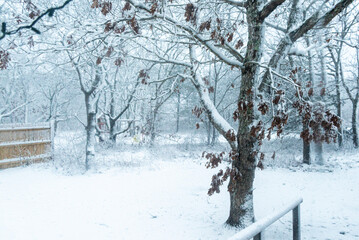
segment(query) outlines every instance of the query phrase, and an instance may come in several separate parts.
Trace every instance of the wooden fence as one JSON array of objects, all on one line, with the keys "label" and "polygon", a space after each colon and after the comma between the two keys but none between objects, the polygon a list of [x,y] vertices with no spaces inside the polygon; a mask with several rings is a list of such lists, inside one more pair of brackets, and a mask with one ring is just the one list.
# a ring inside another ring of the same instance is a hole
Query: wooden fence
[{"label": "wooden fence", "polygon": [[54,124],[52,123],[38,123],[36,124],[8,124],[0,125],[0,169],[15,167],[22,165],[51,160],[53,154]]},{"label": "wooden fence", "polygon": [[233,236],[227,240],[248,240],[253,238],[255,240],[262,240],[262,232],[269,226],[289,212],[292,211],[293,213],[292,217],[293,219],[293,240],[301,240],[300,223],[300,205],[303,201],[303,198],[299,198],[294,201],[278,211],[254,223]]}]

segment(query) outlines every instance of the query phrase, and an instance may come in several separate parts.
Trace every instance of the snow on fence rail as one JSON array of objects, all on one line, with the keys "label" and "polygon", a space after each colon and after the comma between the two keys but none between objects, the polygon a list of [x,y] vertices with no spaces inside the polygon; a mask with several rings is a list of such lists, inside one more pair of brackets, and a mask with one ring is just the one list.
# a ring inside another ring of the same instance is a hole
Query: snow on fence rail
[{"label": "snow on fence rail", "polygon": [[26,164],[46,161],[52,158],[54,138],[54,125],[52,121],[51,123],[22,124],[4,124],[0,125],[0,169],[15,167]]},{"label": "snow on fence rail", "polygon": [[301,236],[300,231],[300,205],[303,201],[303,199],[299,198],[279,211],[268,216],[254,223],[233,236],[227,240],[248,240],[253,238],[255,240],[261,240],[261,234],[264,230],[266,228],[272,224],[292,210],[293,214],[293,240],[300,240]]}]

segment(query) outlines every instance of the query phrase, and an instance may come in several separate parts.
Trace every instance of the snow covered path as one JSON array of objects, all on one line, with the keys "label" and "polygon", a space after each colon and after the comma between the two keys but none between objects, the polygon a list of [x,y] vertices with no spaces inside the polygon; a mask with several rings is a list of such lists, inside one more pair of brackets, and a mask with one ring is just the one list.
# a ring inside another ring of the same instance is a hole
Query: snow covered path
[{"label": "snow covered path", "polygon": [[[209,198],[206,194],[212,173],[201,164],[188,160],[169,162],[159,162],[146,167],[130,168],[115,168],[99,173],[88,173],[84,175],[65,176],[45,165],[41,165],[4,170],[0,172],[0,240],[97,239],[225,239],[238,231],[223,225],[227,217],[229,204],[228,193],[224,191]],[[331,239],[335,240],[346,239],[350,240],[359,239],[359,168],[340,170],[329,173],[309,172],[293,172],[289,170],[271,170],[257,171],[255,196],[256,218],[261,218],[283,204],[300,195],[305,199],[302,205],[302,239]],[[266,239],[291,239],[291,215],[289,214],[266,231]]]}]

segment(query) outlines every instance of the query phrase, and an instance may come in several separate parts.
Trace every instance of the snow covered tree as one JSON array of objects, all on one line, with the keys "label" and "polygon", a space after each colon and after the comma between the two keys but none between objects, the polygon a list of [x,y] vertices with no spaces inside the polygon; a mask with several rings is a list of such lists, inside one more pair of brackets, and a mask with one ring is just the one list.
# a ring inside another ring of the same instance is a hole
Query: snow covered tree
[{"label": "snow covered tree", "polygon": [[[356,56],[355,63],[354,67],[357,68],[352,72],[352,76],[348,79],[348,77],[344,77],[343,73],[341,73],[342,77],[341,76],[342,82],[342,83],[347,94],[352,105],[352,118],[351,123],[352,127],[352,138],[354,147],[357,148],[359,147],[358,139],[357,120],[357,115],[359,99],[359,50],[357,46],[356,51]],[[343,72],[343,67],[342,65],[340,66],[341,70],[339,71]],[[350,85],[347,84],[350,82]]]},{"label": "snow covered tree", "polygon": [[[141,28],[139,22],[147,18],[148,22],[153,21],[152,28],[158,29],[163,28],[166,34],[172,34],[182,38],[184,44],[192,46],[190,52],[190,63],[179,63],[190,68],[190,74],[201,100],[202,106],[214,126],[227,140],[233,151],[232,157],[233,161],[230,169],[215,176],[212,182],[213,188],[216,192],[223,179],[229,178],[230,205],[230,213],[227,223],[234,226],[245,227],[254,221],[253,200],[253,184],[257,162],[257,147],[262,130],[259,118],[259,112],[266,113],[268,107],[265,102],[261,103],[257,86],[261,84],[262,90],[277,87],[270,83],[274,76],[293,82],[295,86],[295,81],[280,75],[276,70],[278,65],[288,54],[294,43],[314,27],[323,28],[338,14],[351,4],[354,0],[341,0],[329,6],[326,1],[305,1],[298,7],[298,1],[273,0],[269,1],[260,0],[240,1],[229,0],[192,3],[187,3],[171,1],[167,2],[141,2],[133,0],[128,0],[123,9],[128,16],[132,16],[131,25],[138,34]],[[241,75],[239,96],[237,101],[238,107],[234,117],[238,120],[238,127],[237,131],[220,115],[210,98],[201,76],[197,69],[199,62],[196,56],[196,45],[206,49],[222,61],[233,67],[234,71]],[[286,20],[286,32],[278,43],[275,51],[271,54],[268,64],[263,63],[262,55],[265,49],[263,46],[266,39],[265,24],[276,19],[276,15],[281,14],[281,8],[290,5],[291,10]],[[297,22],[296,9],[307,5],[313,13],[303,22]],[[281,111],[281,117],[274,117],[272,124],[272,129],[277,128],[280,132],[286,121],[285,111]],[[280,90],[277,90],[275,100],[279,103],[283,94]],[[264,76],[260,77],[260,68],[266,69]],[[216,10],[221,9],[220,15]],[[145,35],[145,30],[141,33]],[[260,130],[259,136],[257,130]]]}]

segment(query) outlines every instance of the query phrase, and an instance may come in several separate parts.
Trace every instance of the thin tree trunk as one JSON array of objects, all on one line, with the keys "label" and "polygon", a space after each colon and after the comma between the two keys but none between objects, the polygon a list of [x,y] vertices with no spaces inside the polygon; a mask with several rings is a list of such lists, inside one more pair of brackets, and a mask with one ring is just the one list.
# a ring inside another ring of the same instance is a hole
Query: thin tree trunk
[{"label": "thin tree trunk", "polygon": [[[340,78],[336,79],[336,93],[337,111],[337,115],[341,120],[342,116],[342,111],[341,96],[339,84],[339,79]],[[342,125],[340,125],[340,127],[338,129],[338,144],[339,148],[342,148],[343,146],[343,132]]]},{"label": "thin tree trunk", "polygon": [[86,136],[86,157],[85,161],[86,169],[87,171],[90,167],[90,163],[94,161],[93,160],[95,155],[95,135],[96,131],[95,127],[96,121],[96,112],[90,101],[90,96],[89,94],[85,94],[85,100],[87,117]]},{"label": "thin tree trunk", "polygon": [[154,143],[156,136],[156,128],[155,124],[157,119],[157,116],[159,108],[158,107],[156,102],[156,105],[153,111],[152,117],[150,125],[150,144],[151,146],[155,144]]},{"label": "thin tree trunk", "polygon": [[[310,143],[306,141],[303,139],[302,138],[303,144],[303,163],[307,164],[311,164],[311,160],[310,151],[311,153]],[[305,123],[303,123],[303,133],[307,128],[308,130],[308,125]]]},{"label": "thin tree trunk", "polygon": [[115,113],[115,97],[114,92],[116,88],[116,83],[114,84],[114,88],[111,92],[110,97],[111,97],[110,104],[109,124],[109,139],[111,143],[111,144],[115,145],[116,143],[115,128],[116,124],[116,120],[114,119]]},{"label": "thin tree trunk", "polygon": [[180,91],[178,91],[177,96],[177,105],[176,120],[176,133],[180,132],[179,131],[180,123],[180,100],[181,96]]},{"label": "thin tree trunk", "polygon": [[[335,88],[336,94],[335,99],[335,103],[337,111],[337,115],[341,120],[342,116],[342,105],[341,100],[340,81],[340,73],[341,51],[343,43],[339,43],[339,49],[335,52],[337,52],[337,57],[335,57],[333,50],[329,47],[328,47],[332,60],[334,64],[335,78]],[[338,144],[339,148],[343,148],[343,132],[341,124],[338,130]]]},{"label": "thin tree trunk", "polygon": [[[24,123],[28,123],[29,121],[28,122],[29,108],[29,104],[27,104],[23,107],[25,107],[24,112]],[[28,95],[25,91],[24,93],[24,98],[25,96],[24,102],[26,103],[28,100]]]},{"label": "thin tree trunk", "polygon": [[[325,97],[327,89],[326,88],[327,84],[326,65],[325,56],[323,52],[323,49],[320,49],[319,52],[320,63],[321,73],[321,79],[320,83],[318,87],[319,92],[317,94],[317,99],[322,101],[324,105],[325,103]],[[324,163],[323,150],[323,145],[322,141],[318,141],[314,143],[315,145],[315,151],[316,155],[315,159],[316,161],[319,165],[323,165]],[[320,106],[322,104],[320,103],[319,102],[320,109],[323,115],[324,113],[324,106]],[[320,128],[320,126],[318,126],[317,132],[319,135],[323,133],[322,132]],[[322,37],[320,37],[319,40],[322,41]]]},{"label": "thin tree trunk", "polygon": [[358,102],[353,102],[352,120],[353,137],[353,143],[355,148],[358,148],[358,141],[357,124],[357,106]]},{"label": "thin tree trunk", "polygon": [[112,118],[110,116],[109,121],[109,139],[111,143],[111,144],[115,145],[116,143],[116,138],[115,131],[116,121]]},{"label": "thin tree trunk", "polygon": [[[335,65],[335,82],[336,94],[336,98],[337,116],[341,119],[342,117],[342,108],[341,99],[340,82],[339,61],[341,61],[340,56],[340,51],[338,54],[338,61]],[[343,134],[342,125],[340,125],[340,127],[338,129],[338,144],[339,148],[342,148],[343,146]]]},{"label": "thin tree trunk", "polygon": [[[218,81],[218,74],[216,70],[215,68],[215,70],[214,86],[213,99],[213,103],[217,108],[217,97]],[[216,130],[213,126],[212,129],[212,136],[211,145],[213,146],[215,144],[217,136],[216,135]]]},{"label": "thin tree trunk", "polygon": [[211,143],[211,125],[209,120],[207,123],[207,145],[210,145]]},{"label": "thin tree trunk", "polygon": [[[307,164],[311,164],[311,146],[309,142],[306,142],[303,138],[303,163]],[[309,81],[312,87],[314,88],[313,83],[314,85],[314,76],[313,63],[313,59],[311,51],[309,49],[308,53],[308,57],[309,73]],[[308,125],[307,123],[303,123],[303,133],[307,128],[308,130]],[[308,37],[305,38],[306,42],[308,48],[310,45],[310,41]]]},{"label": "thin tree trunk", "polygon": [[323,165],[324,164],[323,151],[323,144],[320,142],[318,142],[314,144],[315,151],[316,155],[315,160],[319,165]]},{"label": "thin tree trunk", "polygon": [[212,139],[211,144],[212,146],[216,144],[217,137],[216,130],[213,126],[212,131]]}]

